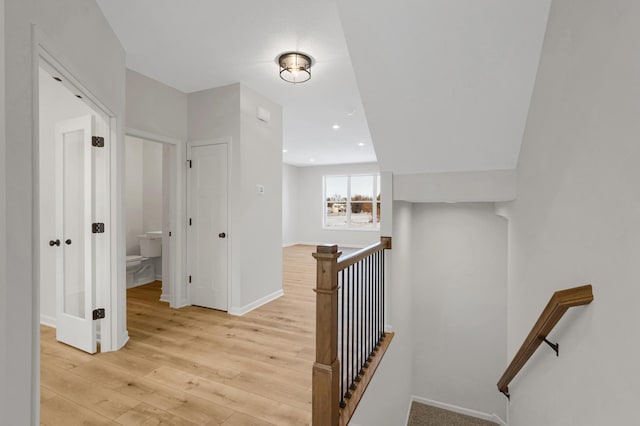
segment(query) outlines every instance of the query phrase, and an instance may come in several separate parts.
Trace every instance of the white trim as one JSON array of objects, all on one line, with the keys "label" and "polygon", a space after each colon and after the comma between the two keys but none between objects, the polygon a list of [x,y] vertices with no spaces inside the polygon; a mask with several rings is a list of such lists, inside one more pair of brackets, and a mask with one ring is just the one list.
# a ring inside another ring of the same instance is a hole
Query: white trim
[{"label": "white trim", "polygon": [[294,246],[299,244],[300,243],[292,242],[285,243],[283,241],[282,246],[284,248]]},{"label": "white trim", "polygon": [[160,301],[163,302],[170,303],[170,296],[163,293],[162,295],[161,293]]},{"label": "white trim", "polygon": [[270,302],[284,295],[283,289],[280,289],[251,303],[246,305],[242,307],[231,307],[228,312],[231,315],[237,316],[241,316]]},{"label": "white trim", "polygon": [[114,350],[119,350],[123,348],[129,340],[128,330],[125,330],[121,335],[119,340],[119,344],[121,344]]},{"label": "white trim", "polygon": [[495,422],[503,426],[509,426],[506,422],[495,413],[490,414],[450,404],[412,395],[411,402],[416,402],[453,412],[484,420]]},{"label": "white trim", "polygon": [[42,314],[40,314],[40,325],[42,325],[53,328],[56,328],[56,318],[48,315]]}]

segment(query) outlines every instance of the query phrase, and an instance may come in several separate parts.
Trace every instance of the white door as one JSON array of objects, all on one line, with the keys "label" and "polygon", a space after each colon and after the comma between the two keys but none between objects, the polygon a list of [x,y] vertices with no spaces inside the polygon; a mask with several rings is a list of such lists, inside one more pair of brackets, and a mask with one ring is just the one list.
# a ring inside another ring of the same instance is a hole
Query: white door
[{"label": "white door", "polygon": [[187,269],[189,277],[189,298],[191,304],[226,311],[228,290],[227,275],[227,258],[228,254],[227,235],[227,144],[216,144],[214,145],[194,146],[190,148],[188,175]]},{"label": "white door", "polygon": [[96,353],[96,326],[93,320],[93,312],[95,297],[94,254],[92,231],[93,183],[93,164],[92,141],[94,122],[93,116],[86,116],[58,123],[56,127],[56,147],[55,151],[56,177],[56,234],[58,240],[52,241],[57,251],[56,260],[56,334],[57,340],[91,353]]}]

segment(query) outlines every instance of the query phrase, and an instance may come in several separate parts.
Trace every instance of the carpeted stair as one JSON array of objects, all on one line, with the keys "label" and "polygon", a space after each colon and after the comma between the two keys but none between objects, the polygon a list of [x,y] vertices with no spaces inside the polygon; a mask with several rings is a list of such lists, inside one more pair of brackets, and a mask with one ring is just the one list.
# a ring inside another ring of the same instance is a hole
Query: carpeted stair
[{"label": "carpeted stair", "polygon": [[409,420],[407,426],[495,426],[496,423],[460,414],[423,404],[413,402],[411,408]]}]

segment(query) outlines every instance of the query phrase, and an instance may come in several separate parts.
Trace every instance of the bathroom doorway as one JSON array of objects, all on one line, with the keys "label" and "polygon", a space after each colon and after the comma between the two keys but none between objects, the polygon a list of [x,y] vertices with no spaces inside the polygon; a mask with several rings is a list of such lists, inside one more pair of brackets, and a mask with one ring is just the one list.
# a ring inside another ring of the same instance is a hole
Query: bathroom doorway
[{"label": "bathroom doorway", "polygon": [[180,223],[182,215],[180,207],[182,194],[180,190],[182,169],[179,146],[182,142],[127,128],[125,140],[125,200],[126,272],[127,290],[137,287],[146,286],[157,293],[157,300],[168,303],[171,308],[181,307],[180,299],[175,285],[182,269],[179,259],[181,233],[176,225]]}]

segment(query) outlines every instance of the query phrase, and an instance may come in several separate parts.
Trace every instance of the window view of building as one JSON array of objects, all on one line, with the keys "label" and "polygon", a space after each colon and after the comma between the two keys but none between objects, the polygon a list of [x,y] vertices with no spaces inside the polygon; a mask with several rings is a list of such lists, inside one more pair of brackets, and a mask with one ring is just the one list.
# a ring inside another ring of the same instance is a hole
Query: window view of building
[{"label": "window view of building", "polygon": [[324,176],[324,185],[325,204],[324,209],[324,227],[333,228],[375,229],[379,228],[380,218],[380,175],[355,175],[353,176]]}]

